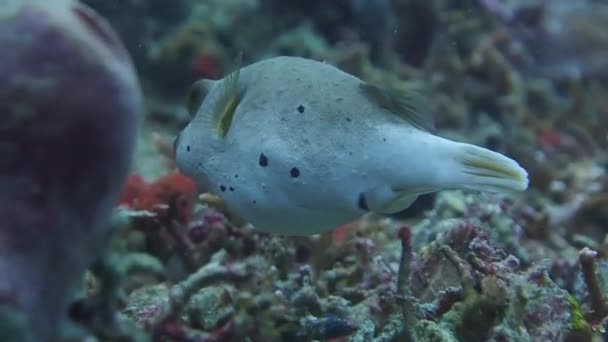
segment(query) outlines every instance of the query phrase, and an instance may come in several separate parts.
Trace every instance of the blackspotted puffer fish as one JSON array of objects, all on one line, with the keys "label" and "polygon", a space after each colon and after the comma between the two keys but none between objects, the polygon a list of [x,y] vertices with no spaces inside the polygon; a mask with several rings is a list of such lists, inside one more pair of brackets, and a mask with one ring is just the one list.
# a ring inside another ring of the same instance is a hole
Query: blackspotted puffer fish
[{"label": "blackspotted puffer fish", "polygon": [[391,214],[407,208],[419,195],[445,189],[462,189],[487,192],[509,192],[526,190],[528,183],[528,173],[512,159],[484,148],[439,137],[425,128],[423,107],[425,99],[417,92],[396,94],[365,82],[328,64],[298,57],[274,57],[235,70],[220,81],[200,80],[193,85],[188,97],[188,109],[194,117],[178,136],[174,144],[178,168],[207,189],[219,195],[232,210],[260,230],[283,235],[310,235],[324,232],[353,221],[366,213]]}]

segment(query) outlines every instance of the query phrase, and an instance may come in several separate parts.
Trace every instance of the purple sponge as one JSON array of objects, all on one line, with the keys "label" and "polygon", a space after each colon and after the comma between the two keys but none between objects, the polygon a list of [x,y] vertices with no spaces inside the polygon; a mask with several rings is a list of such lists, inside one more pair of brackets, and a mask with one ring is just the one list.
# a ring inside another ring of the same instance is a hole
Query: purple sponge
[{"label": "purple sponge", "polygon": [[142,97],[136,74],[128,53],[106,21],[86,6],[71,0],[0,0],[0,304],[10,306],[24,313],[34,333],[45,341],[55,335],[65,319],[67,306],[87,266],[104,250],[109,218],[129,169],[142,113]]}]

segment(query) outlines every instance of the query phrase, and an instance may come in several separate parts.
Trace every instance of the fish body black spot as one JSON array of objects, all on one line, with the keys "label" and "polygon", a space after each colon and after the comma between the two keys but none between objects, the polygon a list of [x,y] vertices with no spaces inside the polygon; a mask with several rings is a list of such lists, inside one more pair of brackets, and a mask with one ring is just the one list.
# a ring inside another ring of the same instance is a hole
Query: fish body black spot
[{"label": "fish body black spot", "polygon": [[229,187],[229,189],[232,193],[235,189],[233,187]]},{"label": "fish body black spot", "polygon": [[299,169],[295,167],[291,169],[290,172],[291,177],[295,178],[299,177],[300,173]]},{"label": "fish body black spot", "polygon": [[186,151],[189,152],[190,152],[190,147],[188,144],[186,147]]},{"label": "fish body black spot", "polygon": [[366,198],[364,193],[360,193],[358,198],[357,205],[359,208],[365,211],[369,211],[369,209]]},{"label": "fish body black spot", "polygon": [[224,185],[220,185],[220,189],[223,193],[224,192],[226,191],[226,187]]},{"label": "fish body black spot", "polygon": [[347,122],[351,122],[352,121],[351,118],[347,117],[346,120]]},{"label": "fish body black spot", "polygon": [[303,105],[299,105],[297,108],[298,112],[300,113],[304,113],[305,109],[305,108]]},{"label": "fish body black spot", "polygon": [[268,158],[262,153],[261,152],[259,159],[259,165],[263,167],[269,166],[268,165]]}]

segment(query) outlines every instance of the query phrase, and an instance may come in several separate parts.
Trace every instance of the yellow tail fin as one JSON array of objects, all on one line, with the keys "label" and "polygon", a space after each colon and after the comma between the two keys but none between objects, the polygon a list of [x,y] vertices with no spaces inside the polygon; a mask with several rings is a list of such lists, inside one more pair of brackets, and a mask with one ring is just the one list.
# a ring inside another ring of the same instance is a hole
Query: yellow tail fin
[{"label": "yellow tail fin", "polygon": [[515,161],[501,154],[478,146],[467,144],[460,144],[457,155],[456,160],[460,167],[462,179],[459,180],[462,188],[479,191],[492,192],[505,192],[522,191],[526,190],[529,184],[528,175],[526,171]]}]

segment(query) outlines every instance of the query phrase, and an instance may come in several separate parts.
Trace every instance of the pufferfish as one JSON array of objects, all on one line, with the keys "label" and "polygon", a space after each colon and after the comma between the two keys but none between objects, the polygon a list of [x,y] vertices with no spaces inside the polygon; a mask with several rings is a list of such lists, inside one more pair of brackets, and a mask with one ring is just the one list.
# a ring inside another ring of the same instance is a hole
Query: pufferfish
[{"label": "pufferfish", "polygon": [[274,57],[237,69],[222,79],[215,81],[203,79],[193,84],[188,97],[188,107],[193,119],[178,135],[174,143],[177,167],[185,174],[224,200],[231,210],[260,230],[283,235],[310,235],[325,232],[355,220],[366,213],[389,214],[405,210],[419,195],[445,189],[460,189],[488,192],[524,191],[528,185],[528,173],[513,160],[503,155],[478,146],[449,140],[431,133],[424,119],[425,98],[417,91],[398,94],[369,83],[326,63],[297,57]]}]

